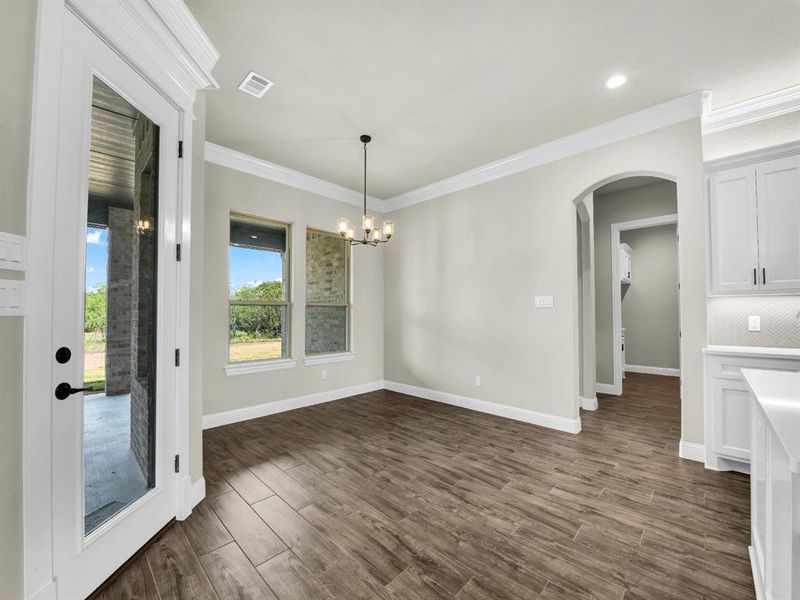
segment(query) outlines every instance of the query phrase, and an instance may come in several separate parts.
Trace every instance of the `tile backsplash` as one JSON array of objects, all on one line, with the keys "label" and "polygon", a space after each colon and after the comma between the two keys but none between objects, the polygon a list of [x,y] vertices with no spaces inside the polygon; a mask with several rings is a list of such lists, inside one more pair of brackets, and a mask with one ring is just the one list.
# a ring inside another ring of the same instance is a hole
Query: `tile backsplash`
[{"label": "tile backsplash", "polygon": [[[745,296],[741,297],[716,297],[708,298],[708,343],[712,345],[723,345],[800,348],[800,296]],[[748,331],[748,318],[751,314],[761,316],[761,331],[757,332]]]}]

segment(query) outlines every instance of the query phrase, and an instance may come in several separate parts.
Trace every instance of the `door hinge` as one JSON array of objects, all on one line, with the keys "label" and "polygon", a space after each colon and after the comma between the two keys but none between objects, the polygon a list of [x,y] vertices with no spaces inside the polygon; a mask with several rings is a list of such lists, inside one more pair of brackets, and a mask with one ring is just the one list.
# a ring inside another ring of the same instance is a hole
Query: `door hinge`
[{"label": "door hinge", "polygon": [[180,457],[177,453],[174,458],[174,472],[179,474],[180,470]]},{"label": "door hinge", "polygon": [[181,349],[177,348],[175,350],[175,365],[176,367],[180,366],[180,350]]},{"label": "door hinge", "polygon": [[178,158],[183,158],[183,141],[178,141]]},{"label": "door hinge", "polygon": [[176,261],[181,261],[181,244],[179,243],[177,244],[176,245]]}]

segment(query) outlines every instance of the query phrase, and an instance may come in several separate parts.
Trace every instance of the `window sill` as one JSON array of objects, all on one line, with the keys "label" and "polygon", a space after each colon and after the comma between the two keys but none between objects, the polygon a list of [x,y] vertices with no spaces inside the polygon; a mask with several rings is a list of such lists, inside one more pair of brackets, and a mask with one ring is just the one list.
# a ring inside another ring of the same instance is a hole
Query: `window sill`
[{"label": "window sill", "polygon": [[247,362],[227,364],[225,370],[227,376],[232,376],[260,372],[292,368],[296,367],[297,359],[274,359],[276,360]]},{"label": "window sill", "polygon": [[304,364],[307,366],[349,361],[356,359],[356,354],[349,352],[341,353],[309,356],[304,357]]}]

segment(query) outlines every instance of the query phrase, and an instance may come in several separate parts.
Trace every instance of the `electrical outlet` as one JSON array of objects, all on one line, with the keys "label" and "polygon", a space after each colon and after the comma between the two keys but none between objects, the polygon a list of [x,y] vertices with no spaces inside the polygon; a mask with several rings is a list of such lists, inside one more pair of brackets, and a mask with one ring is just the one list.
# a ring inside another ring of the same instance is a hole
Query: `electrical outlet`
[{"label": "electrical outlet", "polygon": [[328,373],[326,369],[323,369],[321,372],[321,378],[323,381],[327,380],[328,376]]},{"label": "electrical outlet", "polygon": [[761,331],[760,316],[756,315],[749,315],[748,318],[748,331],[757,332]]},{"label": "electrical outlet", "polygon": [[481,385],[481,377],[480,375],[476,375],[475,378],[475,385],[476,387],[480,387]]}]

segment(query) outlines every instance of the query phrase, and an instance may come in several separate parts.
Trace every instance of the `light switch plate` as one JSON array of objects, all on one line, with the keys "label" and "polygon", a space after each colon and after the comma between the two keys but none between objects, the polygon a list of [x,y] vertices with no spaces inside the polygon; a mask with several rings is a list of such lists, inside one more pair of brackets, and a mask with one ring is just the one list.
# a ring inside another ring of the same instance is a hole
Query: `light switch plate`
[{"label": "light switch plate", "polygon": [[552,295],[548,295],[544,296],[536,296],[534,304],[535,308],[552,308],[554,305],[554,299]]},{"label": "light switch plate", "polygon": [[748,318],[748,331],[755,332],[760,332],[761,330],[760,316],[756,315],[749,315]]},{"label": "light switch plate", "polygon": [[0,316],[20,316],[25,314],[25,280],[5,280],[0,280]]}]

